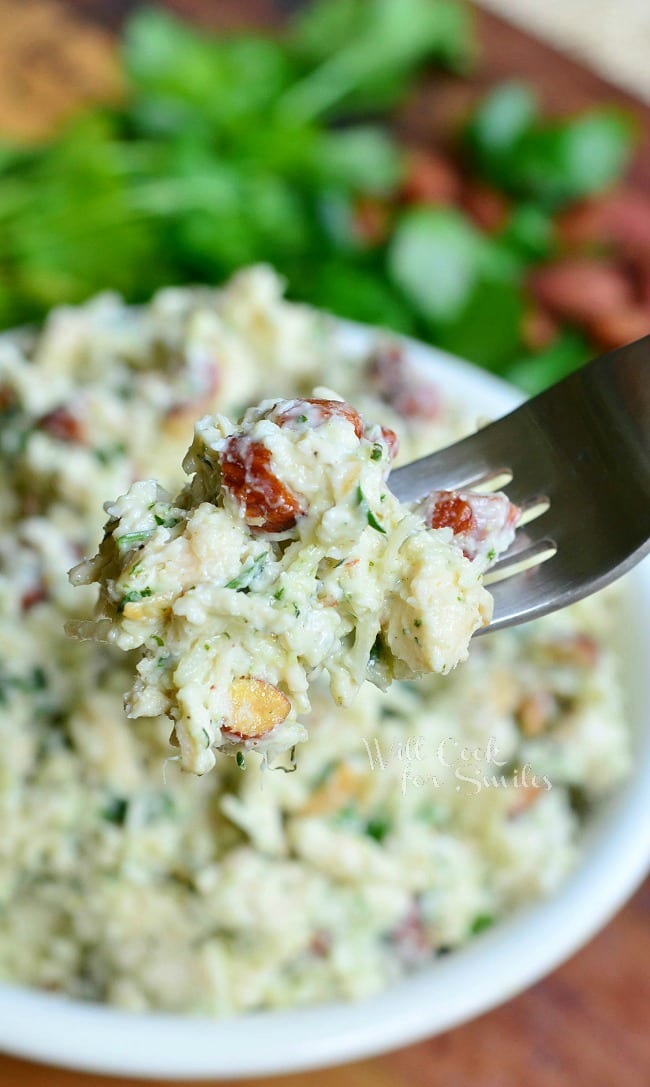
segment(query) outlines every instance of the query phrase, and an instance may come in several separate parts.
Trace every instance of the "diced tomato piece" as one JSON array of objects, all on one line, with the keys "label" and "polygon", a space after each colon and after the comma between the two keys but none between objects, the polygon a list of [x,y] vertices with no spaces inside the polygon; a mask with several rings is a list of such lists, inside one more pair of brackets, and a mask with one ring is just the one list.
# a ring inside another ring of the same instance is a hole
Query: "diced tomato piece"
[{"label": "diced tomato piece", "polygon": [[426,522],[432,529],[451,528],[466,557],[473,559],[480,555],[492,561],[512,544],[521,512],[503,493],[489,494],[480,494],[469,492],[437,491],[432,493],[427,501]]},{"label": "diced tomato piece", "polygon": [[325,930],[318,930],[313,935],[310,941],[309,946],[310,953],[316,957],[321,958],[326,957],[331,949],[332,943],[332,934]]},{"label": "diced tomato piece", "polygon": [[38,429],[43,431],[59,441],[72,444],[83,444],[85,438],[84,429],[81,419],[65,406],[60,406],[40,417],[35,424]]},{"label": "diced tomato piece", "polygon": [[404,418],[431,421],[441,417],[441,396],[432,382],[419,378],[409,367],[402,348],[397,345],[387,345],[375,352],[369,361],[368,372],[371,381],[379,396]]},{"label": "diced tomato piece", "polygon": [[602,196],[593,198],[572,206],[559,217],[558,228],[561,240],[569,246],[590,246],[607,244],[620,246],[628,255],[644,251],[650,251],[650,197],[642,189],[620,188]]},{"label": "diced tomato piece", "polygon": [[533,295],[541,305],[559,318],[585,325],[607,314],[613,314],[628,309],[635,299],[632,281],[623,268],[615,263],[586,258],[567,258],[535,271],[531,277],[530,284]]},{"label": "diced tomato piece", "polygon": [[262,444],[244,436],[233,436],[227,440],[220,459],[223,485],[237,501],[243,510],[245,519],[250,527],[273,533],[285,531],[295,526],[297,520],[305,511],[302,500],[281,482],[271,468],[271,452]]},{"label": "diced tomato piece", "polygon": [[23,612],[27,612],[36,605],[45,601],[48,599],[48,593],[44,584],[40,582],[24,592],[21,599],[21,604]]},{"label": "diced tomato piece", "polygon": [[469,531],[474,525],[474,517],[470,503],[454,492],[440,492],[431,512],[430,526],[435,529],[449,527],[457,535]]}]

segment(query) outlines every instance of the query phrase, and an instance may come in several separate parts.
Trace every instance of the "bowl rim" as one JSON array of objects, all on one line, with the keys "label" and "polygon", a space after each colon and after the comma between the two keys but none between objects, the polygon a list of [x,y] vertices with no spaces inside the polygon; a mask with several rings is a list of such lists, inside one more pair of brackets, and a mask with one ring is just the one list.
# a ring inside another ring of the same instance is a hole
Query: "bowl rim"
[{"label": "bowl rim", "polygon": [[[626,576],[624,658],[626,686],[632,687],[631,716],[636,744],[633,772],[618,792],[601,805],[585,833],[585,852],[571,875],[550,898],[518,911],[443,960],[364,1001],[258,1013],[217,1019],[156,1013],[131,1013],[8,984],[0,984],[0,1049],[13,1055],[88,1072],[170,1080],[243,1077],[295,1073],[377,1055],[449,1029],[508,1000],[558,966],[601,928],[639,885],[650,865],[650,679],[642,666],[650,651],[650,558]],[[451,400],[479,401],[482,415],[496,417],[512,409],[523,396],[496,376],[425,344],[390,333],[390,339],[405,343],[410,361],[451,390]],[[353,349],[367,347],[378,335],[374,327],[336,320],[337,340]]]}]

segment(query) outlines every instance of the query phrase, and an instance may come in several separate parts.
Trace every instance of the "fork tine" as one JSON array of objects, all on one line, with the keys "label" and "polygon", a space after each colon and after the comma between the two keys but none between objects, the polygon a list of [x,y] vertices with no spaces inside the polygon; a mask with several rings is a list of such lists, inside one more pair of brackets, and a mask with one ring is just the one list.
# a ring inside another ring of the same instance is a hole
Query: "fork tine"
[{"label": "fork tine", "polygon": [[555,542],[548,537],[531,544],[529,543],[506,553],[502,560],[490,568],[484,577],[484,584],[491,586],[507,578],[512,578],[522,571],[537,566],[555,556],[558,550]]},{"label": "fork tine", "polygon": [[548,511],[550,507],[550,501],[546,495],[539,495],[525,501],[520,507],[520,512],[519,527],[522,528],[537,519]]}]

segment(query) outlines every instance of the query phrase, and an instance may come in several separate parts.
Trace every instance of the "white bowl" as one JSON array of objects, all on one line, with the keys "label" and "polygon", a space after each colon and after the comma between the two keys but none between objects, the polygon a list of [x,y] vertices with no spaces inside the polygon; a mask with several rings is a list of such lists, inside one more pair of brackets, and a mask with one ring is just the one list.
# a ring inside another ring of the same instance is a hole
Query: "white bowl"
[{"label": "white bowl", "polygon": [[[632,775],[617,794],[599,809],[586,828],[582,862],[553,898],[512,916],[458,951],[380,995],[360,1003],[324,1005],[301,1010],[261,1013],[222,1020],[154,1014],[136,1015],[11,986],[0,986],[0,1047],[14,1054],[87,1071],[167,1079],[257,1076],[311,1069],[377,1054],[448,1029],[507,1000],[557,966],[604,925],[636,887],[650,864],[650,677],[650,559],[627,576],[626,620],[621,638],[635,747]],[[411,357],[442,383],[450,396],[476,406],[477,416],[495,417],[508,411],[520,398],[514,390],[491,375],[420,344],[410,342]],[[340,331],[345,340],[366,343],[371,330],[343,324]]]}]

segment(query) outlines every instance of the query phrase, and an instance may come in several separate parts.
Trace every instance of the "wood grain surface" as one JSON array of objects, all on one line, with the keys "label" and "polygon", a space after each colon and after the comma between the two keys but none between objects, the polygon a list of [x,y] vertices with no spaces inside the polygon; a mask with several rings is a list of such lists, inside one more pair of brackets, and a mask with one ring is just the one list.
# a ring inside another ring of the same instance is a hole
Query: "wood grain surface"
[{"label": "wood grain surface", "polygon": [[[255,1081],[265,1087],[382,1087],[647,1087],[650,1083],[650,887],[650,882],[590,945],[550,977],[501,1008],[439,1037],[382,1057],[322,1072]],[[0,0],[0,130],[28,137],[44,132],[88,97],[109,98],[121,92],[110,37],[135,2],[123,0]],[[478,13],[482,60],[472,81],[435,77],[402,111],[396,123],[404,134],[435,140],[484,88],[499,79],[523,76],[534,84],[548,107],[562,113],[607,100],[624,103],[637,115],[643,139],[631,174],[636,184],[650,192],[650,110],[553,50],[487,14]],[[265,0],[175,0],[167,5],[207,24],[232,27],[252,22],[271,25],[285,5]],[[83,1075],[0,1056],[0,1087],[106,1087],[142,1082]]]}]

